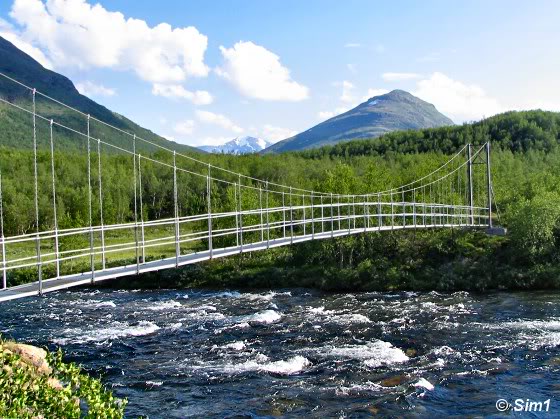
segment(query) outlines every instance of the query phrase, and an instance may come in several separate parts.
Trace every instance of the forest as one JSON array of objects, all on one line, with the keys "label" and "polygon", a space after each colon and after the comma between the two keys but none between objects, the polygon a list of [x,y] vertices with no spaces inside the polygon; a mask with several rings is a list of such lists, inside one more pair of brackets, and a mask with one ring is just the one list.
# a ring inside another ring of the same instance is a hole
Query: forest
[{"label": "forest", "polygon": [[[313,150],[275,155],[194,155],[205,162],[255,178],[306,189],[345,194],[359,194],[383,190],[405,184],[437,168],[466,143],[482,144],[489,140],[492,145],[492,173],[498,222],[509,229],[506,238],[491,237],[480,231],[408,231],[362,235],[310,243],[210,262],[156,278],[148,275],[147,282],[158,284],[198,284],[202,286],[232,286],[241,284],[259,286],[302,284],[302,277],[309,286],[331,289],[435,289],[550,288],[560,285],[560,114],[540,111],[506,113],[475,123],[449,127],[390,133],[375,139],[346,142]],[[136,161],[128,154],[93,140],[91,149],[94,223],[99,223],[98,167],[102,167],[104,223],[109,224],[129,222],[134,219],[135,185],[133,181],[134,165],[142,166],[142,179],[135,193],[143,195],[142,216],[147,220],[173,216],[173,170],[163,170],[154,161],[171,164],[172,155],[138,141],[135,148],[143,157]],[[35,230],[33,152],[26,146],[18,148],[13,141],[20,134],[28,145],[33,133],[28,124],[12,126],[4,121],[2,133],[12,140],[0,149],[0,166],[5,236],[24,234]],[[58,228],[85,226],[88,222],[88,190],[86,142],[83,135],[70,135],[56,125],[53,129]],[[37,120],[40,230],[53,229],[51,157],[48,120]],[[178,205],[181,216],[204,213],[207,203],[205,177],[178,174]],[[211,201],[216,210],[235,207],[232,186],[215,182],[212,186]],[[177,157],[177,166],[196,173],[206,173],[206,166],[186,157]],[[90,128],[93,139],[100,132],[107,138],[106,128],[92,122]],[[212,174],[236,183],[236,178],[226,171]],[[258,197],[244,193],[243,203],[247,208]],[[25,280],[11,273],[11,284]],[[123,148],[127,140],[121,134],[118,145]]]}]

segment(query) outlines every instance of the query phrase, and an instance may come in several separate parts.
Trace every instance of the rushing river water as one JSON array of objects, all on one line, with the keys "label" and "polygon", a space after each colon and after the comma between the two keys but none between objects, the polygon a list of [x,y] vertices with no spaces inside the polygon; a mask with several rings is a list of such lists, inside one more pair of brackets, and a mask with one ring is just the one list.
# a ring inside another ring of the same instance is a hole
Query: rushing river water
[{"label": "rushing river water", "polygon": [[[38,345],[61,346],[71,360],[81,363],[91,372],[103,375],[103,379],[119,396],[128,398],[127,416],[147,415],[151,418],[300,416],[305,417],[367,417],[373,414],[396,417],[453,417],[498,415],[496,401],[503,398],[511,402],[519,398],[543,401],[550,399],[550,416],[560,416],[560,294],[542,293],[498,293],[485,296],[462,293],[377,293],[331,294],[295,289],[274,292],[151,291],[87,290],[50,294],[43,298],[30,298],[1,305],[0,332],[11,337]],[[510,417],[523,414],[512,411]]]}]

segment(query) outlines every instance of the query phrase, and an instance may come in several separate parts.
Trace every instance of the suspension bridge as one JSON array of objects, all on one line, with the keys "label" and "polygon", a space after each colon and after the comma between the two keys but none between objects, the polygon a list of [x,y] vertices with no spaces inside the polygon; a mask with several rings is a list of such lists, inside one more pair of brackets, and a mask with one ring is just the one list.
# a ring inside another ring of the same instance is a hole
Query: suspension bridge
[{"label": "suspension bridge", "polygon": [[[492,228],[492,192],[490,143],[464,146],[444,164],[419,179],[394,188],[362,194],[341,194],[307,189],[256,178],[205,162],[196,157],[169,149],[86,114],[0,73],[2,77],[28,92],[30,100],[24,103],[0,97],[0,103],[24,115],[28,120],[33,147],[32,229],[21,234],[5,234],[5,223],[10,208],[3,199],[2,172],[0,165],[0,222],[1,272],[0,302],[157,270],[168,269],[218,258],[314,240],[328,239],[348,235],[409,229],[460,228]],[[85,161],[83,174],[87,187],[87,219],[81,227],[60,228],[60,208],[64,203],[57,189],[61,174],[55,160],[57,137],[63,132],[69,133],[83,145]],[[104,211],[107,165],[115,155],[122,156],[131,168],[120,181],[128,184],[133,191],[129,218],[112,224]],[[165,197],[169,210],[156,213],[146,210],[146,172],[168,192]],[[71,126],[41,113],[36,106],[39,100],[75,113],[84,123],[81,127]],[[126,137],[128,146],[94,134],[94,126],[112,130],[120,136]],[[196,199],[198,210],[193,214],[183,203],[187,194]],[[43,155],[51,160],[46,166],[38,163],[39,143],[43,144]],[[145,146],[159,152],[145,152]]]}]

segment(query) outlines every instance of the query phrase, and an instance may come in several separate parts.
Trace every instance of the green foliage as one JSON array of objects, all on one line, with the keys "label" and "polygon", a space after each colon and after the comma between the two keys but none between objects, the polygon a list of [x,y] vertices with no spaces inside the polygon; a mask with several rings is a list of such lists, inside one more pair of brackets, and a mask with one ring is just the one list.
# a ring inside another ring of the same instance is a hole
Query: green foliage
[{"label": "green foliage", "polygon": [[464,125],[391,132],[372,140],[354,140],[320,148],[303,151],[300,154],[309,158],[319,158],[325,156],[335,157],[372,156],[386,155],[392,153],[415,153],[442,152],[446,154],[452,154],[466,143],[479,144],[491,141],[494,147],[515,152],[524,152],[532,150],[550,151],[558,146],[560,138],[560,113],[538,111],[510,112],[494,116],[479,122]]},{"label": "green foliage", "polygon": [[52,418],[123,418],[126,400],[121,400],[114,397],[111,392],[106,390],[100,380],[91,377],[83,372],[80,367],[72,363],[63,363],[61,351],[47,354],[47,361],[52,370],[51,374],[38,372],[34,367],[24,362],[20,356],[3,347],[3,340],[0,341],[0,417],[35,418],[39,417]]},{"label": "green foliage", "polygon": [[529,199],[522,199],[513,205],[509,213],[509,225],[511,232],[511,239],[516,246],[530,257],[534,258],[546,255],[556,250],[560,237],[560,195],[556,193],[547,192]]}]

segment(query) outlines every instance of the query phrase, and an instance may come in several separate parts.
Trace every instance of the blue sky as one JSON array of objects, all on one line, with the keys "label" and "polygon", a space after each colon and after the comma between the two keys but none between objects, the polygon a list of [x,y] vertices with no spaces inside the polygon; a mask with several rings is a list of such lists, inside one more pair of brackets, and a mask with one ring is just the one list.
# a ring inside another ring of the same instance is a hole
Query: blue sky
[{"label": "blue sky", "polygon": [[431,103],[458,123],[513,109],[541,108],[560,111],[560,24],[560,1],[474,1],[464,2],[430,1],[171,1],[8,0],[0,3],[0,34],[47,66],[71,78],[80,90],[95,100],[168,138],[191,145],[220,144],[239,135],[255,135],[271,141],[278,141],[355,106],[367,98],[396,88],[407,90]]}]

